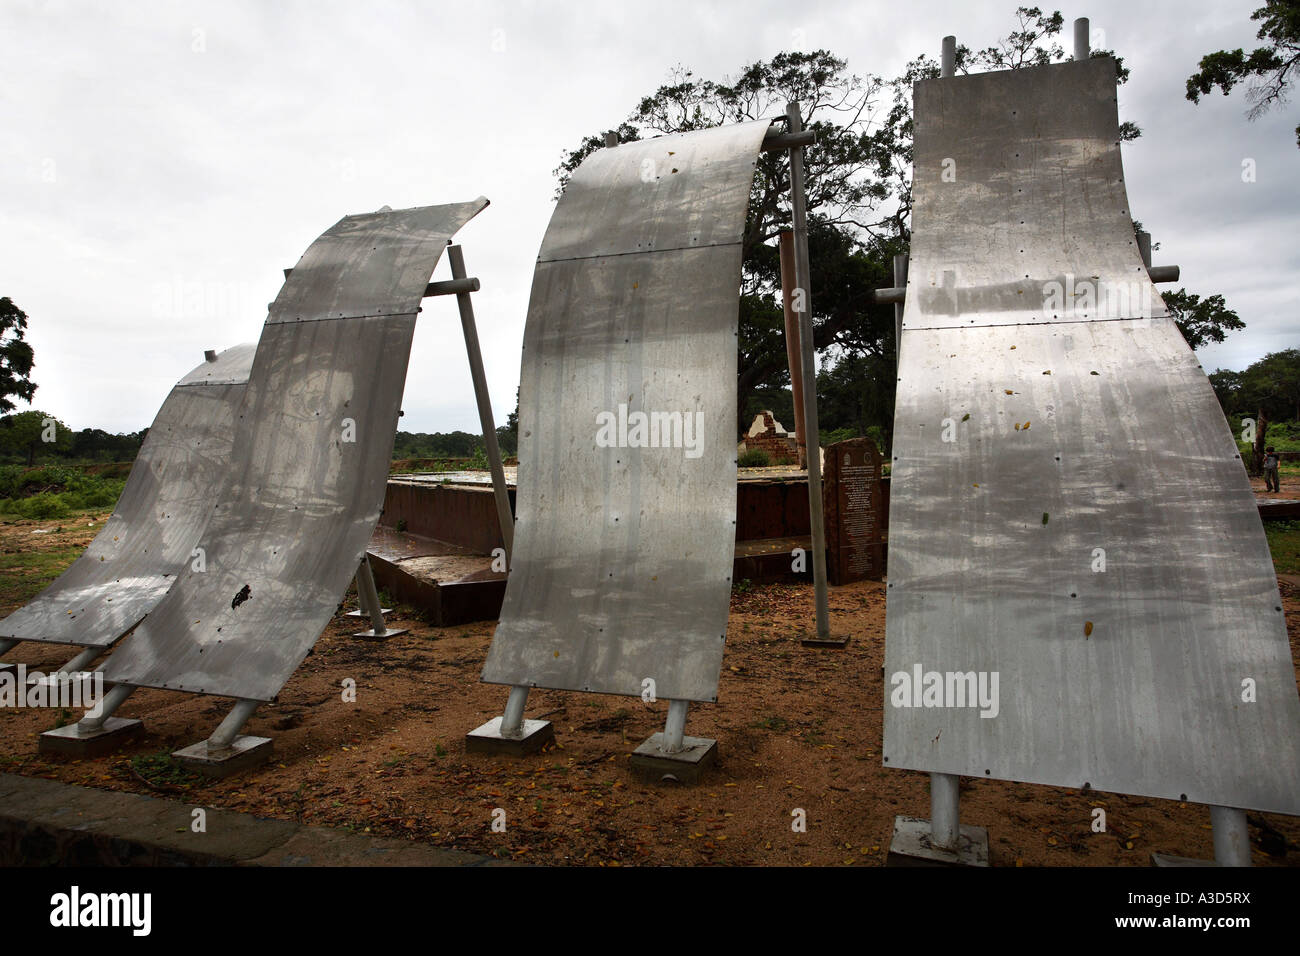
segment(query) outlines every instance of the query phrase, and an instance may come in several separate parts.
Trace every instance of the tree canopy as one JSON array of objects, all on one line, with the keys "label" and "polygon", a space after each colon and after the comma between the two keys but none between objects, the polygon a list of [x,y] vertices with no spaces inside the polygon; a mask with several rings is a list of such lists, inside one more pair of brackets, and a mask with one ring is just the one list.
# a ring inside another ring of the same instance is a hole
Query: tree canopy
[{"label": "tree canopy", "polygon": [[30,378],[34,363],[34,354],[30,344],[24,340],[28,317],[9,297],[1,297],[0,302],[0,412],[10,412],[15,408],[14,397],[30,403],[37,388]]},{"label": "tree canopy", "polygon": [[[1274,106],[1285,102],[1300,66],[1300,0],[1269,0],[1251,14],[1251,20],[1261,22],[1255,38],[1266,42],[1248,54],[1241,48],[1217,51],[1201,58],[1198,71],[1189,77],[1186,83],[1186,98],[1195,103],[1218,87],[1226,97],[1238,83],[1250,83],[1246,97],[1251,106],[1247,116],[1253,121]],[[1300,146],[1300,126],[1296,126],[1297,145]]]}]

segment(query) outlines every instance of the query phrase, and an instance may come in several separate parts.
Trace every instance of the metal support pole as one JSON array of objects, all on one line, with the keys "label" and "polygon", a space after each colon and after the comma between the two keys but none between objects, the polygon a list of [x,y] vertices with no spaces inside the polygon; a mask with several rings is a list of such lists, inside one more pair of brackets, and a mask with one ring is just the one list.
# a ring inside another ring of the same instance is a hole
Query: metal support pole
[{"label": "metal support pole", "polygon": [[99,713],[93,717],[88,713],[78,722],[77,727],[79,733],[89,733],[99,730],[107,720],[135,690],[135,686],[116,684],[108,691],[100,702]]},{"label": "metal support pole", "polygon": [[376,585],[368,559],[368,555],[363,555],[356,574],[355,580],[358,591],[358,597],[362,608],[369,616],[375,636],[386,634],[387,630]]},{"label": "metal support pole", "polygon": [[792,385],[793,410],[795,424],[798,467],[807,468],[807,445],[804,418],[803,372],[800,343],[800,328],[797,315],[793,307],[794,293],[798,284],[794,236],[790,230],[780,230],[779,235],[779,256],[784,316],[784,326],[787,355]]},{"label": "metal support pole", "polygon": [[1252,865],[1246,811],[1241,809],[1217,806],[1211,806],[1210,810],[1216,863],[1221,866],[1234,867],[1248,867]]},{"label": "metal support pole", "polygon": [[[905,253],[893,256],[893,277],[896,288],[905,288],[907,280],[909,261],[909,255]],[[904,304],[900,302],[894,305],[896,338],[896,363],[901,361],[901,336],[903,329]]]},{"label": "metal support pole", "polygon": [[208,752],[228,750],[238,736],[240,731],[260,702],[255,700],[239,699],[230,712],[207,740],[206,745]]},{"label": "metal support pole", "polygon": [[1149,232],[1139,230],[1136,234],[1136,240],[1141,258],[1149,273],[1152,267],[1151,242],[1151,236]]},{"label": "metal support pole", "polygon": [[500,728],[501,736],[520,736],[522,729],[524,711],[530,688],[525,685],[516,685],[511,688],[504,712]]},{"label": "metal support pole", "polygon": [[1088,18],[1082,17],[1075,20],[1073,24],[1074,53],[1073,58],[1077,61],[1082,61],[1090,58],[1090,32],[1089,27],[1090,23]]},{"label": "metal support pole", "polygon": [[949,35],[944,37],[942,41],[941,66],[941,78],[952,78],[955,74],[956,46],[956,36]]},{"label": "metal support pole", "polygon": [[931,845],[944,849],[957,850],[959,835],[959,776],[954,774],[930,773],[931,801]]},{"label": "metal support pole", "polygon": [[[815,344],[813,335],[803,152],[801,147],[790,150],[790,163],[797,291],[802,292],[802,302],[793,303],[804,308],[798,309],[801,358],[803,373],[804,429],[807,446],[807,468],[815,595],[816,639],[820,642],[831,641],[828,610],[825,532],[822,495],[820,448],[816,394]],[[789,102],[787,106],[788,130],[792,135],[803,130],[798,102]]]},{"label": "metal support pole", "polygon": [[684,732],[690,701],[673,699],[669,703],[668,713],[666,718],[662,749],[666,753],[680,753],[684,748]]},{"label": "metal support pole", "polygon": [[[513,548],[513,515],[509,499],[476,327],[471,297],[468,293],[457,294],[457,299],[485,445],[486,456],[490,467],[499,522],[506,555],[506,565],[508,570]],[[466,276],[462,247],[452,244],[447,250],[453,277],[459,279]]]},{"label": "metal support pole", "polygon": [[92,663],[104,654],[107,649],[100,647],[86,647],[60,669],[66,673],[73,674],[86,671]]}]

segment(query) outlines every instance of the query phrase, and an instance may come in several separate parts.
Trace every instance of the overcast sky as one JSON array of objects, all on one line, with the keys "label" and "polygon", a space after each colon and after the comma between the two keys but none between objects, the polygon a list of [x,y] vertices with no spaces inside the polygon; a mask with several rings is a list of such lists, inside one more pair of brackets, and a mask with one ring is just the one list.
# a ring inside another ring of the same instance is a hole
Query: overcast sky
[{"label": "overcast sky", "polygon": [[[38,407],[77,427],[136,430],[149,424],[167,390],[210,349],[256,340],[283,273],[319,234],[345,214],[488,197],[492,205],[460,233],[469,271],[483,280],[475,306],[497,422],[513,408],[532,266],[553,207],[554,170],[563,150],[618,122],[679,63],[715,80],[798,44],[846,58],[852,72],[893,77],[910,58],[937,53],[946,32],[973,48],[989,45],[1012,29],[1015,3],[747,2],[290,3],[250,2],[4,2],[0,9],[0,290],[29,314]],[[1145,135],[1123,148],[1131,208],[1162,245],[1155,261],[1182,265],[1183,285],[1200,294],[1222,293],[1249,327],[1200,353],[1205,368],[1241,368],[1267,352],[1300,345],[1297,298],[1300,156],[1293,131],[1300,111],[1293,105],[1248,123],[1244,97],[1214,95],[1197,107],[1184,99],[1184,82],[1205,52],[1254,44],[1253,0],[1138,3],[1107,1],[1062,8],[1066,50],[1074,17],[1089,16],[1100,43],[1122,55],[1134,76],[1120,92],[1121,117],[1138,123]],[[406,382],[404,430],[477,430],[478,422],[453,300],[426,301]],[[1255,160],[1256,182],[1242,183],[1242,161]]]}]

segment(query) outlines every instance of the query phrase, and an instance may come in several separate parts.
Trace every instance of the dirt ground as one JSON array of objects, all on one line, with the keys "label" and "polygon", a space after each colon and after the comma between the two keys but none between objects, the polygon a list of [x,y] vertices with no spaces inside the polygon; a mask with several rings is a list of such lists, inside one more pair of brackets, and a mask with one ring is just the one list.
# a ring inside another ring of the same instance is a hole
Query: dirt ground
[{"label": "dirt ground", "polygon": [[[880,757],[885,594],[883,584],[867,582],[831,590],[833,630],[853,635],[846,651],[805,650],[798,639],[812,618],[812,587],[777,585],[734,591],[718,705],[692,707],[687,732],[719,740],[719,762],[701,786],[643,782],[629,771],[627,754],[663,725],[666,703],[540,690],[530,696],[527,716],[553,720],[559,744],[547,753],[519,759],[466,754],[463,734],[501,712],[506,690],[477,680],[495,623],[435,629],[402,607],[390,619],[411,632],[381,643],[352,638],[358,621],[337,615],[275,704],[260,707],[245,732],[274,737],[276,759],[256,771],[225,781],[208,782],[173,767],[166,754],[207,737],[228,710],[228,701],[150,690],[137,691],[119,715],[145,719],[145,733],[114,756],[81,761],[37,755],[37,734],[80,716],[66,711],[0,709],[0,770],[96,787],[172,796],[192,803],[414,840],[539,864],[881,865],[897,814],[929,816],[927,775],[883,768]],[[967,778],[962,785],[962,822],[988,827],[993,866],[1148,865],[1152,851],[1209,859],[1213,854],[1208,809],[1201,805]],[[51,522],[0,523],[0,612],[18,606],[92,538],[107,514]],[[1255,865],[1300,865],[1300,818],[1251,813]],[[68,649],[24,644],[5,658],[49,671],[72,655]],[[1300,661],[1300,588],[1282,583],[1293,657]],[[1106,807],[1108,832],[1091,833],[1091,809]],[[492,832],[493,810],[506,810],[506,832]],[[807,833],[792,832],[792,812],[806,812]],[[343,702],[342,683],[356,680],[357,702]]]}]

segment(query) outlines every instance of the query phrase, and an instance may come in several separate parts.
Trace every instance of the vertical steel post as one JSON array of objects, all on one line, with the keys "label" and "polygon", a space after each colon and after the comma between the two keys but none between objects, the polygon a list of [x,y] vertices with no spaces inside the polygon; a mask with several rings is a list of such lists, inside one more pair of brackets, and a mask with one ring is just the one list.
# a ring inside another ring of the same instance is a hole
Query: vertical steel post
[{"label": "vertical steel post", "polygon": [[1221,866],[1240,867],[1248,867],[1252,865],[1246,812],[1241,809],[1218,806],[1211,806],[1210,810],[1216,863]]},{"label": "vertical steel post", "polygon": [[1136,238],[1139,252],[1144,265],[1148,271],[1152,268],[1151,240],[1151,236],[1149,232],[1143,231],[1137,231]]},{"label": "vertical steel post", "polygon": [[1073,21],[1073,43],[1074,47],[1073,58],[1077,61],[1083,61],[1090,58],[1090,39],[1089,32],[1090,20],[1084,16]]},{"label": "vertical steel post", "polygon": [[99,647],[86,647],[63,666],[62,671],[68,674],[74,674],[86,671],[89,666],[106,652],[107,648]]},{"label": "vertical steel post", "polygon": [[[513,547],[513,513],[510,505],[478,337],[470,292],[463,292],[456,295],[484,439],[486,455],[488,459],[508,569]],[[447,251],[454,279],[467,278],[461,245],[451,245]]]},{"label": "vertical steel post", "polygon": [[931,843],[936,847],[955,851],[958,845],[959,831],[959,775],[935,772],[930,774],[931,804]]},{"label": "vertical steel post", "polygon": [[794,237],[792,231],[784,229],[779,232],[779,256],[784,317],[784,327],[787,356],[791,378],[798,464],[800,468],[807,468],[807,443],[805,431],[804,411],[803,376],[800,342],[800,328],[798,318],[793,308],[794,292],[798,284]]},{"label": "vertical steel post", "polygon": [[[790,148],[790,162],[796,274],[796,294],[802,301],[793,302],[799,320],[804,408],[805,440],[807,444],[807,468],[815,595],[816,637],[818,641],[830,642],[827,589],[826,548],[823,508],[819,433],[817,417],[815,351],[812,316],[803,151],[802,147]],[[787,103],[788,131],[793,134],[803,130],[798,102]]]},{"label": "vertical steel post", "polygon": [[259,704],[259,700],[239,699],[230,712],[207,740],[206,747],[209,752],[225,750],[230,748],[242,728]]},{"label": "vertical steel post", "polygon": [[942,41],[941,64],[941,77],[948,78],[955,76],[956,42],[955,36],[950,35],[944,37]]},{"label": "vertical steel post", "polygon": [[672,699],[669,704],[661,750],[665,753],[680,753],[684,748],[684,730],[689,707],[689,701]]},{"label": "vertical steel post", "polygon": [[522,730],[523,722],[523,716],[530,688],[526,685],[516,685],[511,688],[505,708],[500,728],[501,736],[519,736]]},{"label": "vertical steel post", "polygon": [[368,555],[363,554],[355,577],[355,581],[358,591],[359,602],[370,618],[374,635],[378,636],[383,635],[387,632],[387,627],[384,619],[375,581],[368,559]]},{"label": "vertical steel post", "polygon": [[[905,289],[907,281],[909,262],[910,256],[906,253],[893,256],[893,278],[895,287]],[[896,340],[896,363],[901,362],[901,338],[903,327],[904,302],[894,304]]]}]

